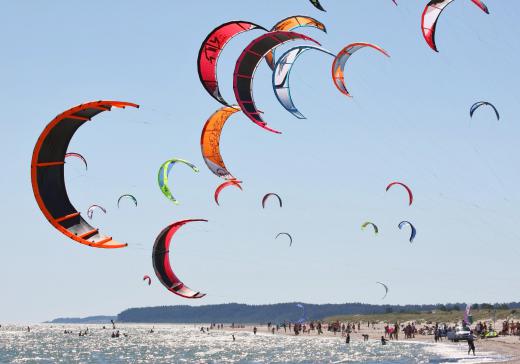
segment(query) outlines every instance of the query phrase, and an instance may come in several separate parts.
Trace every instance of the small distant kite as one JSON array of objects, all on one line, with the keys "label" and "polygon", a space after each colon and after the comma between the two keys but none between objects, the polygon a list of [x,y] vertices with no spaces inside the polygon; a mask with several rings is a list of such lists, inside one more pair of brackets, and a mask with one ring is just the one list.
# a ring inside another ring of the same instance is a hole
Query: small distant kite
[{"label": "small distant kite", "polygon": [[310,0],[311,4],[319,10],[322,11],[326,12],[326,10],[321,6],[323,5],[321,5],[319,0]]},{"label": "small distant kite", "polygon": [[411,234],[409,239],[410,243],[412,243],[416,235],[416,229],[413,224],[407,221],[403,221],[399,223],[398,227],[401,229],[406,225],[410,226],[411,230]]},{"label": "small distant kite", "polygon": [[385,290],[385,294],[382,298],[382,299],[386,298],[387,295],[389,290],[387,285],[381,282],[376,282],[376,283],[381,285],[383,286]]},{"label": "small distant kite", "polygon": [[94,210],[98,209],[102,211],[102,212],[106,214],[106,209],[101,206],[97,205],[94,204],[89,207],[87,211],[87,217],[88,215],[89,219],[92,219],[94,211]]},{"label": "small distant kite", "polygon": [[79,159],[82,160],[85,166],[85,169],[88,170],[88,167],[86,159],[81,155],[82,154],[70,152],[65,154],[65,159],[70,157],[74,157]]},{"label": "small distant kite", "polygon": [[199,169],[194,165],[187,161],[180,159],[175,159],[175,158],[167,161],[162,164],[159,170],[158,175],[158,184],[163,194],[175,204],[178,205],[179,203],[172,194],[170,189],[168,186],[168,178],[171,170],[173,166],[177,163],[185,164],[191,168],[195,172],[199,172]]},{"label": "small distant kite", "polygon": [[377,235],[379,231],[377,225],[373,224],[375,223],[369,222],[368,221],[366,222],[361,225],[361,229],[364,230],[368,225],[372,226],[375,234]]},{"label": "small distant kite", "polygon": [[282,200],[280,196],[278,194],[274,193],[267,193],[262,199],[262,207],[265,208],[266,201],[272,196],[274,196],[278,199],[279,205],[281,208],[282,206]]},{"label": "small distant kite", "polygon": [[293,246],[292,245],[293,240],[292,237],[289,233],[283,232],[279,233],[278,233],[275,238],[276,240],[279,236],[283,235],[287,236],[290,240],[290,242],[289,246]]},{"label": "small distant kite", "polygon": [[119,209],[120,202],[123,198],[130,199],[132,200],[136,207],[138,205],[137,200],[133,195],[129,194],[123,194],[118,198],[117,205]]},{"label": "small distant kite", "polygon": [[391,187],[395,185],[399,185],[403,187],[407,191],[409,198],[409,205],[412,205],[413,201],[413,194],[411,190],[406,184],[399,182],[396,181],[391,183],[386,187],[386,191],[388,191]]},{"label": "small distant kite", "polygon": [[498,111],[496,107],[492,104],[489,102],[484,101],[480,101],[472,105],[470,109],[470,117],[473,117],[474,112],[480,107],[486,105],[486,106],[490,106],[494,111],[498,121],[499,119],[500,121],[500,116]]},{"label": "small distant kite", "polygon": [[143,281],[147,280],[148,282],[149,287],[151,284],[151,280],[150,276],[146,275],[143,277]]},{"label": "small distant kite", "polygon": [[242,188],[240,184],[242,183],[242,181],[234,180],[229,180],[231,181],[227,181],[219,185],[216,189],[214,195],[215,202],[219,205],[219,200],[218,200],[220,192],[225,188],[230,186],[234,186],[242,190]]}]

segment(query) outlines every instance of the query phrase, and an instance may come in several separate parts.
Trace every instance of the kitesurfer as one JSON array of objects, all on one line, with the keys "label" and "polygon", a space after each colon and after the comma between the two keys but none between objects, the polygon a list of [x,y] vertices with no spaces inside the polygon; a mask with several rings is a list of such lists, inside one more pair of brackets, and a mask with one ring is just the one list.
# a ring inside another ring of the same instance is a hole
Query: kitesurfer
[{"label": "kitesurfer", "polygon": [[467,339],[468,345],[468,356],[472,350],[474,357],[475,355],[475,350],[474,339],[473,332],[471,331]]},{"label": "kitesurfer", "polygon": [[257,332],[257,327],[256,326],[253,328],[253,332],[255,336]]},{"label": "kitesurfer", "polygon": [[235,341],[235,337],[233,333],[232,336],[233,341]]},{"label": "kitesurfer", "polygon": [[386,345],[387,341],[388,340],[383,337],[385,336],[381,336],[381,343],[382,345]]},{"label": "kitesurfer", "polygon": [[351,334],[347,333],[346,338],[346,344],[349,344],[350,342],[350,335]]}]

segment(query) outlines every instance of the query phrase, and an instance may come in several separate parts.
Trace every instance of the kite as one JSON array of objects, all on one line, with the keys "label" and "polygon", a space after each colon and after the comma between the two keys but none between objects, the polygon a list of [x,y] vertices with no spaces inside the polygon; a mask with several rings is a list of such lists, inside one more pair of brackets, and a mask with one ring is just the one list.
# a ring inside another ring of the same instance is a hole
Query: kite
[{"label": "kite", "polygon": [[[430,0],[424,9],[422,16],[421,25],[423,35],[430,48],[437,52],[438,52],[435,39],[436,28],[437,22],[442,12],[448,5],[455,0]],[[486,5],[480,0],[470,0],[475,4],[483,11],[489,15],[489,11]]]},{"label": "kite", "polygon": [[242,190],[240,183],[242,183],[242,181],[232,180],[228,181],[227,181],[219,185],[216,189],[214,195],[215,202],[219,205],[219,201],[218,198],[221,191],[225,188],[229,186],[235,186]]},{"label": "kite", "polygon": [[137,205],[137,200],[133,195],[129,194],[123,194],[118,198],[117,205],[119,209],[119,207],[120,201],[124,198],[128,198],[132,200],[136,207]]},{"label": "kite", "polygon": [[359,42],[350,44],[341,50],[337,55],[334,60],[332,67],[332,75],[333,81],[337,88],[341,92],[347,96],[351,96],[346,86],[344,78],[344,71],[346,63],[351,56],[356,52],[361,49],[367,47],[372,48],[378,51],[389,58],[390,56],[385,50],[378,46],[373,44],[367,43]]},{"label": "kite", "polygon": [[268,52],[289,41],[296,40],[308,40],[320,45],[320,44],[311,38],[298,33],[281,31],[270,32],[259,37],[254,40],[244,49],[236,63],[234,74],[233,88],[238,103],[241,109],[248,118],[256,124],[269,131],[280,134],[280,132],[270,128],[260,115],[260,112],[255,105],[252,94],[252,88],[254,75],[260,61]]},{"label": "kite", "polygon": [[280,196],[278,194],[274,193],[267,193],[262,199],[262,207],[265,208],[265,204],[269,197],[274,196],[278,199],[279,205],[281,208],[282,206],[282,200]]},{"label": "kite", "polygon": [[275,66],[272,76],[273,89],[278,100],[284,108],[296,117],[300,119],[305,119],[305,116],[299,112],[295,106],[291,96],[290,87],[290,75],[293,66],[297,58],[306,51],[311,49],[320,51],[335,57],[334,54],[320,47],[309,45],[302,45],[291,48],[280,57]]},{"label": "kite", "polygon": [[88,167],[86,159],[81,155],[82,154],[70,152],[65,154],[65,159],[70,157],[74,157],[79,159],[82,160],[85,166],[85,169],[88,170]]},{"label": "kite", "polygon": [[35,198],[45,218],[60,232],[79,243],[98,248],[121,248],[128,245],[113,240],[100,232],[86,221],[72,204],[68,196],[64,178],[64,161],[68,146],[77,129],[86,122],[102,112],[109,111],[113,108],[140,107],[136,104],[117,101],[97,101],[80,105],[70,109],[55,117],[45,128],[38,139],[33,152],[31,164],[31,182]]},{"label": "kite", "polygon": [[233,180],[236,178],[227,170],[220,152],[220,141],[222,130],[229,117],[240,110],[237,106],[225,106],[216,111],[206,122],[201,133],[201,150],[203,158],[210,171],[219,177],[229,180]]},{"label": "kite", "polygon": [[292,237],[289,233],[283,232],[279,233],[278,233],[275,238],[276,240],[279,236],[283,235],[287,236],[290,240],[290,242],[289,246],[293,246],[292,245],[293,240]]},{"label": "kite", "polygon": [[326,10],[321,6],[323,5],[321,5],[319,0],[310,0],[311,4],[319,10],[326,12]]},{"label": "kite", "polygon": [[[323,31],[323,32],[327,33],[325,25],[317,20],[311,17],[305,16],[291,16],[280,21],[274,25],[271,31],[291,31],[297,28],[302,27],[313,27]],[[274,50],[268,52],[265,57],[268,64],[272,71],[274,69],[275,64],[274,59]]]},{"label": "kite", "polygon": [[145,280],[149,281],[148,282],[149,287],[151,284],[151,278],[147,275],[146,274],[143,278],[143,282]]},{"label": "kite", "polygon": [[89,207],[87,211],[87,215],[89,219],[92,219],[94,210],[97,209],[101,210],[102,212],[106,214],[106,209],[101,206],[97,205],[94,204]]},{"label": "kite", "polygon": [[408,186],[403,183],[399,182],[392,182],[386,187],[386,191],[388,191],[391,187],[395,185],[399,185],[405,188],[408,194],[409,198],[409,205],[412,205],[413,201],[413,195],[411,190]]},{"label": "kite", "polygon": [[169,257],[170,245],[172,238],[179,228],[188,223],[193,222],[207,222],[207,220],[201,219],[190,219],[178,221],[164,228],[157,237],[154,244],[152,256],[154,271],[160,282],[170,291],[182,297],[194,299],[204,297],[205,294],[191,289],[184,284],[174,273],[171,266]]},{"label": "kite", "polygon": [[389,290],[387,285],[381,282],[376,282],[376,283],[381,285],[383,286],[385,290],[385,295],[381,298],[384,299],[387,295]]},{"label": "kite", "polygon": [[168,186],[168,177],[170,172],[172,168],[176,163],[180,163],[184,164],[188,166],[195,172],[199,172],[199,169],[194,165],[187,161],[180,159],[175,159],[175,158],[167,161],[162,164],[159,170],[158,175],[158,183],[161,190],[163,194],[175,204],[178,205],[179,201],[175,199],[170,190]]},{"label": "kite", "polygon": [[220,54],[227,43],[234,37],[244,32],[255,29],[268,30],[256,24],[244,21],[232,21],[221,25],[213,30],[206,38],[203,42],[199,51],[197,64],[200,81],[207,92],[215,99],[223,105],[230,106],[220,93],[217,77],[217,64]]},{"label": "kite", "polygon": [[403,221],[399,223],[398,227],[401,229],[406,225],[410,226],[411,230],[411,234],[409,239],[410,243],[412,243],[416,235],[416,229],[413,224],[407,221]]},{"label": "kite", "polygon": [[373,224],[375,223],[370,222],[366,222],[362,224],[361,229],[364,230],[368,225],[372,226],[375,234],[377,235],[379,231],[377,225]]},{"label": "kite", "polygon": [[497,118],[497,120],[500,120],[500,116],[498,111],[494,105],[488,102],[484,101],[480,101],[472,105],[470,109],[470,117],[472,117],[475,111],[480,107],[484,105],[489,106],[493,109]]}]

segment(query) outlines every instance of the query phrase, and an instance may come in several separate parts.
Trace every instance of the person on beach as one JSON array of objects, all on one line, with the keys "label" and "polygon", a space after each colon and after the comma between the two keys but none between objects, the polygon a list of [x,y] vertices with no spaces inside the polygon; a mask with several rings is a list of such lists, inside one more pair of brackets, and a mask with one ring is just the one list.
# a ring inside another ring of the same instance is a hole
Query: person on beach
[{"label": "person on beach", "polygon": [[474,357],[475,355],[475,351],[474,338],[472,330],[469,335],[467,340],[468,344],[468,356],[472,350]]}]

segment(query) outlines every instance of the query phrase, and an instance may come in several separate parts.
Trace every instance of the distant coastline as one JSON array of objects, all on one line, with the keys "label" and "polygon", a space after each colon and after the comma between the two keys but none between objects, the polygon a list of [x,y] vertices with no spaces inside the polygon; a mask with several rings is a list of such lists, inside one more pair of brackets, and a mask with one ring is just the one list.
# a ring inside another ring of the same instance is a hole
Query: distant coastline
[{"label": "distant coastline", "polygon": [[[186,305],[130,308],[114,316],[104,315],[81,317],[57,318],[46,323],[108,323],[112,320],[122,323],[181,323],[188,324],[217,322],[222,323],[239,323],[243,324],[292,321],[305,320],[324,320],[361,315],[373,315],[379,318],[396,319],[402,318],[404,322],[409,315],[422,316],[425,320],[441,318],[463,317],[463,312],[466,307],[466,303],[419,305],[374,305],[358,303],[332,304],[309,304],[296,302],[265,305],[252,305],[232,303],[215,305],[191,306]],[[497,304],[473,304],[472,309],[475,313],[489,316],[496,315],[499,319],[520,310],[520,302]]]}]

